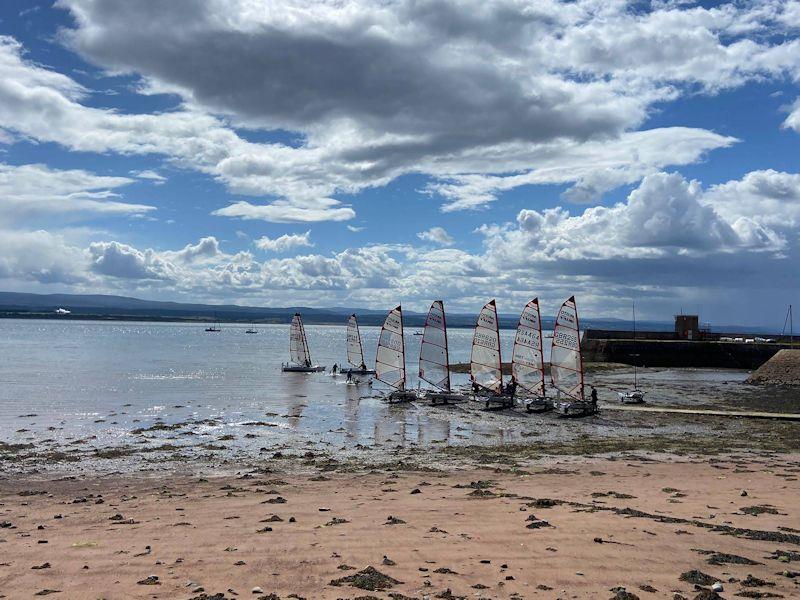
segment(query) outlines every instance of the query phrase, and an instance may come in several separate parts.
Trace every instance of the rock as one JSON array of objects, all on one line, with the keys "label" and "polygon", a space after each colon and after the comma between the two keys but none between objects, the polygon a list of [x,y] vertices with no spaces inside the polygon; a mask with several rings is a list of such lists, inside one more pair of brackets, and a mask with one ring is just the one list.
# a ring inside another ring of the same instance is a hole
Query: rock
[{"label": "rock", "polygon": [[724,591],[724,587],[722,583],[718,581],[712,585],[711,589],[716,592],[720,592]]},{"label": "rock", "polygon": [[154,575],[150,575],[144,579],[137,581],[137,585],[161,585],[160,581],[158,576]]},{"label": "rock", "polygon": [[262,588],[258,587],[254,587],[251,591],[252,594],[263,594],[263,592]]},{"label": "rock", "polygon": [[709,586],[718,581],[717,579],[698,570],[692,570],[685,572],[680,575],[680,580],[693,584]]},{"label": "rock", "polygon": [[624,587],[618,587],[611,590],[615,592],[615,595],[608,600],[640,600],[637,595],[627,591]]},{"label": "rock", "polygon": [[747,491],[743,489],[740,495],[742,497],[747,497],[748,495]]},{"label": "rock", "polygon": [[712,590],[705,589],[699,592],[695,597],[694,600],[724,600],[718,593]]},{"label": "rock", "polygon": [[348,584],[354,587],[370,591],[381,591],[403,583],[395,579],[380,572],[370,565],[367,568],[353,575],[344,577],[330,581],[329,585],[336,586],[340,586],[344,584]]},{"label": "rock", "polygon": [[382,564],[386,566],[395,566],[396,562],[390,559],[385,555],[384,554]]}]

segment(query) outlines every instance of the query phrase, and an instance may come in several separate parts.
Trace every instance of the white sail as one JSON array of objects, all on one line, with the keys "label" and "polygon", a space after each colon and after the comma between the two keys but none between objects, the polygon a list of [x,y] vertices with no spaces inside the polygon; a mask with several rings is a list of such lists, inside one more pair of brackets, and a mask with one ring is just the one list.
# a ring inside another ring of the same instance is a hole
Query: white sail
[{"label": "white sail", "polygon": [[303,366],[311,366],[311,361],[310,354],[304,329],[301,317],[299,313],[295,313],[290,328],[290,359],[292,363]]},{"label": "white sail", "polygon": [[404,390],[406,377],[405,368],[405,357],[403,331],[402,308],[399,306],[389,312],[380,333],[377,350],[375,369],[377,379],[399,390]]},{"label": "white sail", "polygon": [[512,355],[512,373],[515,381],[520,388],[538,396],[544,395],[545,390],[543,360],[541,321],[538,297],[527,303],[521,314],[516,334]]},{"label": "white sail", "polygon": [[364,368],[364,360],[363,349],[359,330],[356,315],[352,314],[349,319],[347,329],[347,359],[349,364],[358,369]]},{"label": "white sail", "polygon": [[442,301],[434,301],[431,306],[426,320],[420,349],[419,370],[419,377],[446,392],[450,392],[450,382],[448,348],[445,314]]},{"label": "white sail", "polygon": [[495,299],[484,306],[479,314],[473,338],[470,369],[472,381],[485,389],[498,393],[502,393],[502,383],[501,360],[499,328]]},{"label": "white sail", "polygon": [[571,296],[562,306],[557,316],[552,340],[551,363],[551,380],[555,388],[577,400],[584,400],[584,381],[583,364],[580,346],[579,320],[574,296]]}]

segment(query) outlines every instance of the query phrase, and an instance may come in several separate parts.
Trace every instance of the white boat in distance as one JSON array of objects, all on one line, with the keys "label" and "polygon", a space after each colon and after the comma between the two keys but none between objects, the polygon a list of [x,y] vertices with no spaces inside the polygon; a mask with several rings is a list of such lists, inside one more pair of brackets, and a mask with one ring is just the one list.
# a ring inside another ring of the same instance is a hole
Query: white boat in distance
[{"label": "white boat in distance", "polygon": [[347,328],[347,358],[348,362],[353,368],[343,370],[351,375],[374,375],[376,370],[367,368],[365,363],[362,343],[356,315],[352,314],[349,318]]},{"label": "white boat in distance", "polygon": [[634,389],[622,392],[616,392],[621,403],[640,404],[645,402],[644,398],[645,392],[638,389],[638,384],[637,363],[636,359],[639,355],[636,351],[636,323],[635,303],[632,304],[633,330],[633,345],[634,353],[630,354],[633,359],[634,379]]},{"label": "white boat in distance", "polygon": [[447,336],[446,319],[442,300],[433,301],[425,322],[420,349],[419,364],[419,378],[433,385],[436,389],[425,392],[425,398],[430,399],[432,403],[465,400],[467,396],[452,391],[450,373],[448,340]]},{"label": "white boat in distance", "polygon": [[500,344],[499,323],[495,300],[491,300],[480,310],[474,332],[470,363],[470,370],[473,392],[486,400],[487,409],[493,401],[505,406],[513,405],[513,397],[503,395],[501,348]]},{"label": "white boat in distance", "polygon": [[552,402],[546,398],[543,353],[543,341],[539,303],[537,297],[526,304],[521,314],[515,338],[512,354],[512,377],[518,388],[520,395],[527,396],[524,401],[526,408],[529,412],[548,410],[552,408]]},{"label": "white boat in distance", "polygon": [[555,322],[552,343],[550,366],[551,381],[554,388],[559,392],[566,395],[568,399],[557,403],[556,407],[559,413],[564,416],[580,416],[592,414],[596,411],[596,407],[585,399],[584,367],[580,345],[580,332],[577,308],[574,295],[562,304]]},{"label": "white boat in distance", "polygon": [[290,328],[290,362],[282,365],[282,371],[287,372],[317,372],[324,371],[325,366],[313,365],[311,358],[306,336],[300,313],[295,313]]},{"label": "white boat in distance", "polygon": [[388,394],[387,399],[391,402],[403,402],[412,400],[417,398],[415,393],[406,389],[405,347],[403,333],[402,307],[399,305],[389,312],[382,327],[378,341],[375,365],[376,379],[391,387],[393,391]]}]

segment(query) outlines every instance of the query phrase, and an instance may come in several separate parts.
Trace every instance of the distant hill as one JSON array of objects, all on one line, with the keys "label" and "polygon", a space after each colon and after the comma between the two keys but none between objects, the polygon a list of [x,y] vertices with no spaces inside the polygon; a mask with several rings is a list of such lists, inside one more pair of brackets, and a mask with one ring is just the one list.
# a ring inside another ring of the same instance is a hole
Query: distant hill
[{"label": "distant hill", "polygon": [[[381,325],[387,311],[346,307],[316,308],[295,306],[285,307],[259,307],[154,301],[115,295],[49,294],[0,292],[0,317],[114,320],[189,321],[208,322],[216,319],[227,322],[258,323],[288,323],[295,312],[301,312],[306,323],[319,324],[344,324],[349,314],[357,313],[361,325]],[[606,318],[591,318],[583,317],[582,327],[615,330],[631,329],[632,323],[625,320]],[[447,313],[448,327],[474,327],[476,314]],[[638,321],[636,327],[642,330],[659,331],[673,330],[672,322]],[[420,327],[424,325],[425,313],[404,311],[404,320],[407,327]],[[513,328],[517,326],[519,315],[502,313],[500,317],[501,328]],[[554,317],[543,316],[543,328],[552,329]],[[733,327],[714,327],[718,330],[731,331],[746,331],[751,328]],[[71,311],[69,315],[55,315],[57,308],[63,308]]]}]

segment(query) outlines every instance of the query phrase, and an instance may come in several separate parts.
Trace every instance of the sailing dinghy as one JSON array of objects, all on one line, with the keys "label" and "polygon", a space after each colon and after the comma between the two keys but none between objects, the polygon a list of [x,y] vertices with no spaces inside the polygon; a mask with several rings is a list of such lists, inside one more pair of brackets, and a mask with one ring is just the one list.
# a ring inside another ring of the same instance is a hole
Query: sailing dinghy
[{"label": "sailing dinghy", "polygon": [[402,306],[398,306],[389,312],[382,327],[378,342],[375,366],[376,379],[377,379],[394,389],[387,396],[388,402],[404,402],[416,399],[416,394],[406,389],[405,347],[403,333]]},{"label": "sailing dinghy", "polygon": [[502,370],[499,328],[499,324],[495,300],[491,300],[481,310],[477,320],[473,338],[470,365],[470,372],[474,394],[486,400],[486,408],[490,407],[491,403],[498,403],[503,407],[509,407],[513,405],[513,397],[503,395]]},{"label": "sailing dinghy", "polygon": [[282,371],[287,372],[317,372],[324,371],[325,366],[313,365],[311,359],[306,336],[300,313],[295,313],[290,328],[290,362],[282,365]]},{"label": "sailing dinghy", "polygon": [[596,407],[590,402],[586,401],[584,393],[584,371],[582,355],[580,345],[580,334],[578,314],[574,295],[561,306],[555,322],[551,353],[551,366],[550,371],[552,384],[559,393],[559,399],[563,393],[568,399],[555,404],[558,411],[562,416],[581,416],[595,413]]},{"label": "sailing dinghy", "polygon": [[347,357],[348,363],[353,367],[344,371],[351,376],[356,375],[374,375],[375,371],[367,368],[364,360],[363,349],[361,338],[356,315],[352,314],[349,318],[347,328]]},{"label": "sailing dinghy", "polygon": [[512,377],[522,395],[526,397],[524,403],[528,412],[549,410],[553,408],[551,400],[546,399],[543,355],[541,319],[538,298],[535,298],[526,304],[521,314],[515,338],[512,354]]},{"label": "sailing dinghy", "polygon": [[639,355],[636,351],[636,323],[635,302],[632,306],[633,326],[633,345],[634,353],[630,354],[633,359],[634,379],[634,386],[633,390],[622,392],[616,392],[621,403],[639,404],[644,403],[644,392],[638,389],[637,362]]},{"label": "sailing dinghy", "polygon": [[442,300],[432,302],[425,322],[420,349],[419,366],[419,378],[434,386],[436,390],[429,390],[424,396],[434,404],[438,402],[447,403],[448,401],[465,400],[466,396],[452,391],[451,384],[446,319]]}]

